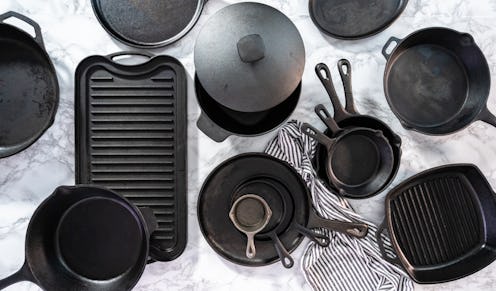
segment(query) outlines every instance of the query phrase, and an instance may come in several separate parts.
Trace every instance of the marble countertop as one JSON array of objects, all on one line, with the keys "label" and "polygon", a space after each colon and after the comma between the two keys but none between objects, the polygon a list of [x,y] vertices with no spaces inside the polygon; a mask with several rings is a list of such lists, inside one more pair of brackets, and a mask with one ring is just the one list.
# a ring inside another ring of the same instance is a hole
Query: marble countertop
[{"label": "marble countertop", "polygon": [[[260,1],[280,9],[292,19],[300,30],[306,46],[307,56],[301,101],[292,118],[319,124],[311,109],[318,103],[329,104],[328,97],[312,70],[317,63],[324,62],[333,68],[333,77],[338,80],[335,64],[341,57],[352,61],[354,90],[359,112],[380,117],[403,137],[403,161],[398,175],[392,186],[422,170],[449,163],[475,163],[484,172],[492,185],[496,189],[496,144],[494,138],[496,129],[479,121],[457,134],[443,137],[430,137],[403,130],[386,103],[383,92],[382,78],[385,62],[380,50],[390,36],[403,37],[417,29],[432,26],[445,26],[473,34],[488,59],[492,74],[496,76],[496,29],[493,24],[496,17],[496,0],[447,0],[441,1],[411,0],[405,12],[390,28],[376,36],[361,41],[340,41],[325,36],[313,25],[308,12],[308,0],[267,0]],[[47,49],[56,67],[61,89],[60,104],[55,124],[30,148],[12,157],[0,160],[0,278],[10,274],[22,265],[24,256],[24,236],[31,215],[36,208],[57,186],[74,184],[74,71],[80,61],[90,55],[104,55],[129,48],[113,40],[97,22],[89,0],[1,0],[0,13],[13,10],[31,17],[41,25]],[[194,94],[189,94],[189,129],[188,246],[183,255],[173,262],[153,264],[147,267],[136,291],[178,290],[310,290],[298,266],[288,271],[279,264],[258,268],[236,266],[220,258],[208,245],[201,235],[196,218],[197,195],[204,179],[213,168],[227,158],[247,151],[262,151],[275,132],[256,138],[233,137],[220,144],[213,142],[197,129],[195,124],[200,112]],[[224,6],[241,1],[231,0],[209,0],[198,23],[188,35],[176,43],[163,49],[153,50],[155,54],[168,54],[177,58],[185,65],[190,77],[190,92],[194,92],[191,80],[194,73],[193,54],[194,43],[200,29],[209,17]],[[496,263],[475,274],[454,282],[429,286],[416,285],[416,290],[496,290]],[[358,212],[378,223],[383,217],[384,193],[371,200],[352,202]],[[39,290],[29,283],[20,283],[7,290]],[[493,85],[488,107],[496,113],[496,87]],[[293,253],[298,262],[307,240]],[[343,95],[339,85],[338,92]]]}]

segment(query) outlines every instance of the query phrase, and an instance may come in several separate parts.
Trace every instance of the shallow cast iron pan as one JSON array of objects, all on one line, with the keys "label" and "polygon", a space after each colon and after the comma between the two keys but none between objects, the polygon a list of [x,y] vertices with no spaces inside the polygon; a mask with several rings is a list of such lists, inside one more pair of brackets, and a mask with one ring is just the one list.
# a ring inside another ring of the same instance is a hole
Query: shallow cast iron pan
[{"label": "shallow cast iron pan", "polygon": [[[476,272],[487,266],[496,259],[496,196],[484,176],[476,166],[468,164],[457,164],[439,167],[429,170],[412,177],[398,186],[389,193],[386,199],[386,218],[376,235],[384,258],[394,264],[401,264],[416,283],[426,284],[437,283],[455,280]],[[381,236],[386,227],[398,258],[391,258],[385,252]]]},{"label": "shallow cast iron pan", "polygon": [[315,24],[321,31],[330,36],[338,39],[351,40],[360,39],[372,36],[388,28],[402,13],[408,4],[408,0],[365,0],[309,0],[309,6],[310,16]]},{"label": "shallow cast iron pan", "polygon": [[[59,101],[59,87],[55,69],[45,49],[40,26],[28,17],[11,11],[0,15],[0,145],[0,158],[13,155],[27,148],[40,138],[47,129],[53,124]],[[34,37],[24,31],[4,22],[10,18],[17,18],[33,27],[35,35]]]},{"label": "shallow cast iron pan", "polygon": [[[187,83],[185,71],[181,63],[172,57],[162,55],[154,56],[145,52],[120,52],[106,56],[89,56],[78,65],[75,78],[76,146],[76,183],[81,184],[90,184],[102,186],[121,194],[136,205],[150,207],[156,216],[159,226],[150,239],[154,247],[150,254],[153,259],[159,261],[170,261],[181,255],[187,243],[187,100]],[[123,65],[124,61],[136,63],[139,56],[147,61],[132,65]]]}]

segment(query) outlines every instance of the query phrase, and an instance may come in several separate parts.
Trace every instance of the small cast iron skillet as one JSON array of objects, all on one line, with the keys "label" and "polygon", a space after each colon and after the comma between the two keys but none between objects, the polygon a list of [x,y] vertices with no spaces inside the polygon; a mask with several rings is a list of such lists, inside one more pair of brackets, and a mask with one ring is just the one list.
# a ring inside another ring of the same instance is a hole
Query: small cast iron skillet
[{"label": "small cast iron skillet", "polygon": [[[350,61],[343,59],[338,62],[338,68],[344,88],[345,96],[345,107],[343,107],[334,87],[329,68],[326,64],[321,63],[316,66],[315,70],[318,77],[327,91],[334,109],[334,119],[340,127],[345,129],[357,127],[367,128],[381,131],[388,140],[392,148],[394,155],[393,170],[387,182],[379,189],[374,192],[361,195],[352,195],[348,193],[345,197],[355,199],[363,199],[371,197],[381,192],[391,184],[395,177],[400,167],[402,153],[401,148],[402,140],[391,128],[380,119],[367,115],[361,115],[355,107],[352,86],[352,70]],[[314,162],[319,178],[328,183],[331,190],[337,191],[328,180],[326,171],[327,151],[323,145],[319,145],[316,152]],[[327,131],[325,133],[328,137],[332,137],[331,132]]]},{"label": "small cast iron skillet", "polygon": [[148,258],[150,234],[158,227],[155,218],[150,208],[138,209],[123,197],[109,190],[90,186],[81,186],[73,187],[61,186],[38,207],[31,219],[27,230],[25,251],[26,259],[22,268],[14,274],[0,281],[0,290],[21,281],[30,281],[45,290],[106,290],[131,290],[136,284],[144,271]]},{"label": "small cast iron skillet", "polygon": [[323,105],[319,105],[314,109],[317,114],[327,126],[333,137],[334,138],[330,138],[312,126],[305,123],[301,128],[303,133],[313,138],[326,147],[327,151],[327,156],[326,169],[329,180],[342,196],[350,195],[361,196],[368,193],[372,193],[382,188],[387,181],[393,169],[394,154],[388,141],[384,136],[381,131],[358,127],[348,129],[344,130],[340,128]]}]

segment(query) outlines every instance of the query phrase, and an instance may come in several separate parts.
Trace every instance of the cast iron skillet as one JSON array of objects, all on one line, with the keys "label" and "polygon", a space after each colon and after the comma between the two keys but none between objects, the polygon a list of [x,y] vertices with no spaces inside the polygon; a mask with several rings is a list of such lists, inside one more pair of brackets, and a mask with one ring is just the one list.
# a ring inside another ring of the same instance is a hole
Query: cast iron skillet
[{"label": "cast iron skillet", "polygon": [[[402,40],[393,37],[384,45],[383,53],[387,60],[384,79],[385,94],[390,107],[405,128],[431,135],[443,135],[453,133],[466,127],[474,121],[482,120],[496,127],[496,117],[488,111],[486,104],[490,89],[490,71],[485,57],[471,35],[446,28],[427,28],[413,33]],[[394,42],[396,46],[392,52],[387,53]]]},{"label": "cast iron skillet", "polygon": [[131,290],[140,278],[147,263],[149,247],[149,236],[157,226],[151,209],[145,208],[139,210],[123,197],[109,190],[90,186],[60,187],[37,208],[30,221],[26,237],[26,259],[22,268],[14,274],[0,281],[0,290],[21,281],[30,281],[45,290]]},{"label": "cast iron skillet", "polygon": [[[456,164],[442,166],[425,171],[410,178],[393,189],[386,198],[386,217],[376,234],[383,258],[393,264],[402,265],[416,283],[427,284],[440,283],[458,279],[476,272],[492,263],[496,258],[496,197],[487,180],[476,166],[469,164]],[[397,257],[393,258],[385,251],[382,233],[387,229],[396,253]]]},{"label": "cast iron skillet", "polygon": [[360,196],[364,196],[375,192],[386,184],[393,169],[394,155],[390,144],[381,131],[359,127],[351,128],[344,130],[340,128],[323,105],[318,105],[315,109],[316,113],[327,126],[328,130],[332,133],[332,138],[328,137],[323,133],[308,124],[303,124],[301,128],[302,132],[316,140],[327,148],[327,155],[326,168],[327,176],[340,195],[345,196],[349,195]]},{"label": "cast iron skillet", "polygon": [[[325,246],[329,244],[329,238],[310,229],[322,227],[341,232],[360,238],[367,234],[368,228],[366,224],[335,221],[320,218],[312,208],[311,198],[304,181],[299,175],[289,164],[269,155],[261,153],[247,153],[228,159],[213,170],[204,182],[198,198],[198,217],[201,231],[209,245],[222,257],[234,263],[247,266],[264,266],[275,262],[281,259],[283,264],[286,268],[292,267],[294,262],[289,253],[296,249],[304,235],[320,245]],[[229,213],[236,200],[247,194],[258,195],[266,201],[272,211],[272,216],[266,227],[254,237],[257,251],[255,258],[246,258],[246,236],[236,229],[229,217]]]},{"label": "cast iron skillet", "polygon": [[[17,153],[27,148],[32,144],[53,124],[59,100],[59,90],[57,76],[51,60],[45,50],[40,27],[37,23],[23,15],[13,12],[8,12],[0,16],[0,154],[0,159]],[[34,38],[27,33],[11,25],[3,22],[10,18],[16,18],[25,22],[33,27],[35,34]]]},{"label": "cast iron skillet", "polygon": [[[329,69],[327,65],[322,63],[317,65],[315,69],[316,73],[326,90],[331,100],[334,111],[334,119],[340,127],[345,129],[357,127],[369,128],[382,131],[383,135],[388,139],[394,153],[393,169],[387,182],[381,188],[374,192],[363,195],[348,195],[344,197],[355,199],[362,199],[371,197],[381,192],[390,185],[397,173],[400,166],[402,153],[401,148],[402,140],[391,128],[382,121],[374,117],[367,115],[360,115],[355,107],[352,86],[352,70],[350,62],[345,59],[338,61],[338,68],[344,88],[345,96],[345,106],[344,109],[334,87]],[[331,190],[337,191],[328,180],[326,172],[327,151],[323,145],[318,145],[314,161],[318,176],[330,186]],[[327,137],[333,137],[330,132],[326,131]]]},{"label": "cast iron skillet", "polygon": [[392,24],[401,14],[407,6],[408,0],[317,0],[309,0],[309,6],[310,16],[317,27],[323,32],[334,38],[349,40],[359,39],[369,37],[378,33],[384,30]]}]

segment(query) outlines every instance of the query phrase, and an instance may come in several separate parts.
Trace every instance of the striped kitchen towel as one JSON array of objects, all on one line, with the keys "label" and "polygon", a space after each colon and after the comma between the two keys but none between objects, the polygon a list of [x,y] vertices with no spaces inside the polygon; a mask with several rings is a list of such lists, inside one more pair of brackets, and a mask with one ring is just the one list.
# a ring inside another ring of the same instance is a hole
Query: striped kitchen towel
[{"label": "striped kitchen towel", "polygon": [[[306,182],[312,196],[314,206],[317,212],[324,218],[346,221],[360,221],[369,225],[369,234],[363,239],[358,239],[339,233],[323,230],[332,239],[329,248],[323,248],[311,241],[304,253],[301,266],[307,281],[314,290],[350,291],[395,290],[413,290],[413,283],[403,270],[383,260],[375,236],[377,227],[372,223],[364,219],[354,212],[346,199],[337,196],[330,192],[317,177],[311,162],[317,146],[315,141],[302,133],[300,129],[301,125],[298,121],[291,121],[281,129],[278,135],[269,145],[266,150],[267,153],[289,163],[296,169]],[[385,238],[387,251],[392,255],[392,251],[389,240]]]}]

